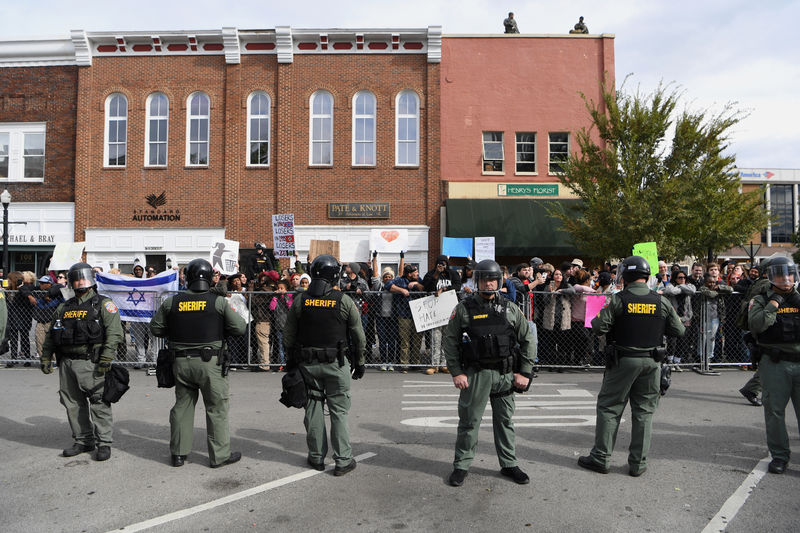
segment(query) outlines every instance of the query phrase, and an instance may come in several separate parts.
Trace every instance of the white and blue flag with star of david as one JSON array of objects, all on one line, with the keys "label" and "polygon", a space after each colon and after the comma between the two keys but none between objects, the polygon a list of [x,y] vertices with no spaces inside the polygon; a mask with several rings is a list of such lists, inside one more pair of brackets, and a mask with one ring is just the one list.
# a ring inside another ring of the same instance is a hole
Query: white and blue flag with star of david
[{"label": "white and blue flag with star of david", "polygon": [[111,298],[119,309],[121,320],[131,322],[150,322],[161,301],[160,295],[165,292],[177,292],[179,287],[178,274],[177,270],[168,270],[149,278],[138,278],[115,274],[97,273],[96,277],[98,293],[102,294]]}]

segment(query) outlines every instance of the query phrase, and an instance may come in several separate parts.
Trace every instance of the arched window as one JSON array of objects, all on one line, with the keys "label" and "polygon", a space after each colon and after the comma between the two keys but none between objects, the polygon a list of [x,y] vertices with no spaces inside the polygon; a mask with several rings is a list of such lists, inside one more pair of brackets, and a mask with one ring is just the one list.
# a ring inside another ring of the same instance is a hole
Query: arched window
[{"label": "arched window", "polygon": [[186,164],[192,166],[207,166],[209,159],[209,134],[210,102],[208,96],[202,92],[195,92],[190,95],[187,102],[187,149]]},{"label": "arched window", "polygon": [[358,91],[353,98],[353,165],[375,166],[376,162],[376,98],[370,91]]},{"label": "arched window", "polygon": [[169,106],[168,99],[164,93],[157,92],[149,95],[146,104],[147,111],[146,128],[145,166],[167,166]]},{"label": "arched window", "polygon": [[126,163],[127,135],[127,124],[128,104],[127,99],[123,94],[117,93],[113,93],[106,98],[105,107],[106,120],[105,123],[105,143],[104,158],[105,166],[110,167],[124,167]]},{"label": "arched window", "polygon": [[266,166],[270,164],[269,153],[270,131],[270,98],[264,91],[254,91],[248,98],[248,103],[247,107],[248,113],[247,133],[248,143],[248,159],[247,165],[252,166],[261,165]]},{"label": "arched window", "polygon": [[333,152],[333,142],[332,138],[333,130],[333,98],[330,92],[322,90],[314,92],[310,99],[310,164],[329,166],[333,164],[332,154]]},{"label": "arched window", "polygon": [[415,91],[405,90],[399,93],[396,98],[396,165],[401,166],[419,166],[419,99]]}]

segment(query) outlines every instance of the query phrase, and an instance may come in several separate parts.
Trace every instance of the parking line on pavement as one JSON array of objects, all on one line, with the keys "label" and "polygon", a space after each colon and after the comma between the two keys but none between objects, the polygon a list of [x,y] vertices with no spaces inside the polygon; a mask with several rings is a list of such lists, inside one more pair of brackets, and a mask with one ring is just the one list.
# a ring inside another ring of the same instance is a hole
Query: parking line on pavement
[{"label": "parking line on pavement", "polygon": [[715,533],[724,531],[752,493],[754,489],[767,472],[768,464],[771,461],[769,456],[761,460],[748,475],[739,487],[728,499],[723,505],[719,511],[702,531],[702,533]]},{"label": "parking line on pavement", "polygon": [[[131,525],[113,529],[107,533],[123,531],[128,532],[136,532],[159,526],[166,523],[185,518],[189,516],[221,506],[298,481],[323,473],[312,468],[296,474],[276,480],[208,502],[192,507],[174,512]],[[374,452],[367,452],[355,457],[358,462],[376,456]],[[327,464],[325,471],[333,470],[334,464]]]}]

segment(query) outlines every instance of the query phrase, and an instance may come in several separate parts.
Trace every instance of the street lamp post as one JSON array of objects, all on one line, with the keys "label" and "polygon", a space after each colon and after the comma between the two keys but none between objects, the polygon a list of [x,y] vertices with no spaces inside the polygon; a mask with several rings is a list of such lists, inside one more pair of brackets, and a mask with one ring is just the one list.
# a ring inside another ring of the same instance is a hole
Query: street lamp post
[{"label": "street lamp post", "polygon": [[3,277],[7,279],[9,263],[8,252],[8,237],[9,233],[8,210],[11,200],[11,195],[6,189],[0,195],[0,203],[2,203],[3,209],[3,263],[2,261],[3,269]]}]

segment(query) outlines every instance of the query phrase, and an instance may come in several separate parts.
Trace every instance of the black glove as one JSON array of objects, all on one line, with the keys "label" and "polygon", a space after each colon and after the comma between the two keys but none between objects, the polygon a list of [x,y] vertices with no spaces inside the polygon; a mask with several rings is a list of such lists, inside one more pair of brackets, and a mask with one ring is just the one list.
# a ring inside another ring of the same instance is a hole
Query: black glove
[{"label": "black glove", "polygon": [[102,362],[98,362],[95,366],[95,372],[100,375],[104,375],[105,374],[110,370],[111,366],[111,362],[107,361],[100,361]]},{"label": "black glove", "polygon": [[400,258],[404,258],[404,251],[401,251],[399,255],[400,255]]},{"label": "black glove", "polygon": [[372,256],[373,258],[377,257],[378,253],[378,252],[376,249],[374,252],[373,250]]},{"label": "black glove", "polygon": [[767,301],[773,300],[777,302],[779,306],[783,304],[784,302],[784,297],[781,295],[773,291],[770,291],[767,296]]},{"label": "black glove", "polygon": [[352,378],[353,380],[357,380],[363,377],[365,373],[366,369],[365,365],[357,365],[353,370],[352,374]]}]

